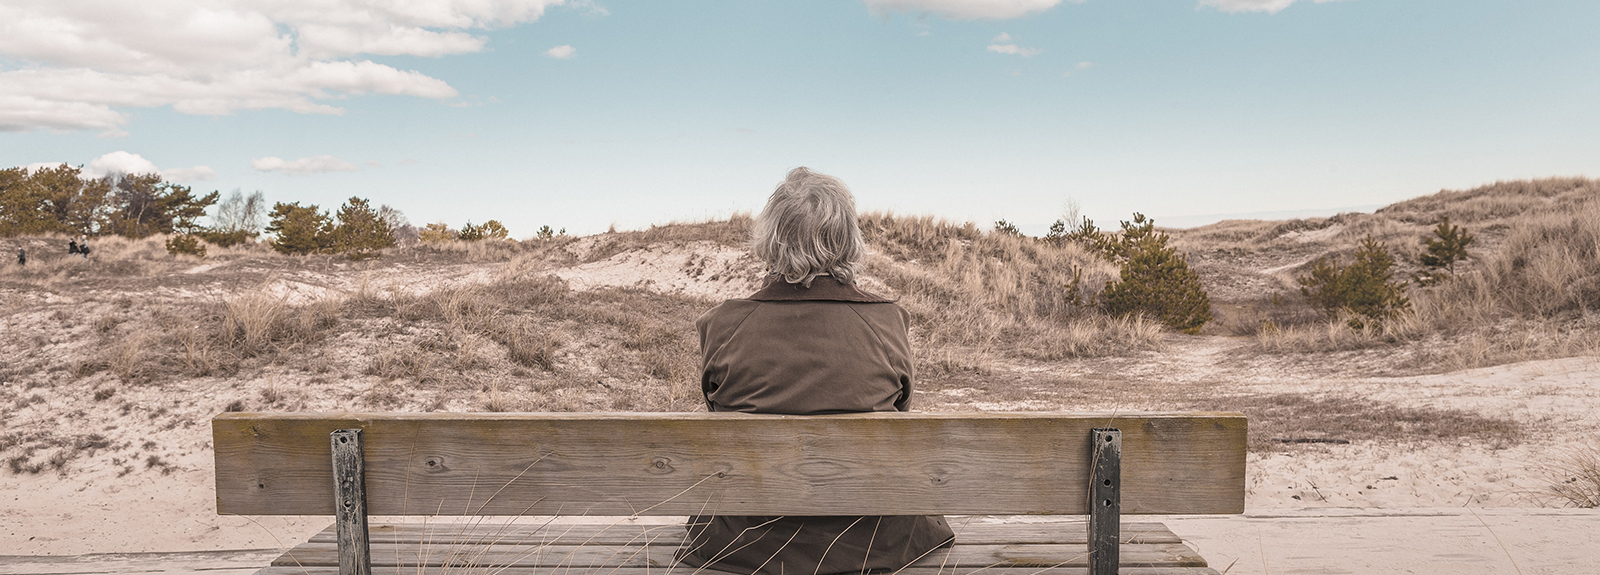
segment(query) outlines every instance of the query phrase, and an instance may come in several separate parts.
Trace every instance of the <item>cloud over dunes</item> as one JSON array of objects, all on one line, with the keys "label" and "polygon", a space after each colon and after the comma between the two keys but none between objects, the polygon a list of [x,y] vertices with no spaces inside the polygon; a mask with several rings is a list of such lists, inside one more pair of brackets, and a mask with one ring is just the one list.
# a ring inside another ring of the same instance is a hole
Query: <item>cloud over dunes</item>
[{"label": "cloud over dunes", "polygon": [[274,171],[291,175],[305,175],[330,172],[352,172],[361,169],[355,164],[330,155],[320,155],[288,161],[272,156],[251,160],[251,167],[257,171],[270,172]]},{"label": "cloud over dunes", "polygon": [[[1298,0],[1200,0],[1199,6],[1210,6],[1224,12],[1261,12],[1276,13],[1294,4]],[[1315,3],[1326,3],[1342,0],[1311,0]]]},{"label": "cloud over dunes", "polygon": [[986,48],[989,51],[1003,54],[1018,55],[1026,57],[1038,54],[1042,51],[1038,49],[1020,47],[1008,33],[1003,32],[996,37],[991,42]]},{"label": "cloud over dunes", "polygon": [[546,55],[552,58],[559,59],[570,59],[575,55],[576,49],[570,45],[562,45],[551,48],[546,51]]},{"label": "cloud over dunes", "polygon": [[[1000,19],[1016,18],[1042,12],[1058,4],[1063,0],[864,0],[870,13],[881,16],[896,12],[912,14],[935,14],[951,20]],[[1081,3],[1085,0],[1068,0],[1074,3]]]},{"label": "cloud over dunes", "polygon": [[458,92],[442,80],[357,57],[363,55],[436,57],[483,51],[488,38],[472,32],[534,21],[563,0],[415,0],[398,4],[361,0],[241,0],[229,3],[200,0],[81,0],[16,0],[0,3],[0,63],[0,91],[0,131],[59,130],[102,130],[115,134],[129,121],[124,109],[169,106],[182,113],[217,115],[243,110],[282,109],[303,113],[339,114],[342,109],[325,102],[352,95],[375,93],[439,99],[455,97]]}]

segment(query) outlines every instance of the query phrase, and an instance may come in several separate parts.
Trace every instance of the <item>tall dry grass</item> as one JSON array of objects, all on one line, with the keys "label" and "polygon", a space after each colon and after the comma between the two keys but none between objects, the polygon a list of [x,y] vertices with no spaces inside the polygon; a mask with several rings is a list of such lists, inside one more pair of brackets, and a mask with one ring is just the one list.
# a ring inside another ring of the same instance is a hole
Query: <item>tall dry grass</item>
[{"label": "tall dry grass", "polygon": [[989,353],[1041,359],[1109,355],[1156,347],[1163,333],[1158,323],[1140,318],[1113,319],[1105,316],[1094,303],[1099,292],[1119,275],[1118,267],[1071,244],[1055,244],[1037,239],[978,230],[972,223],[956,224],[932,217],[869,213],[861,217],[862,234],[876,252],[866,261],[866,273],[888,285],[902,298],[899,303],[914,315],[914,335],[920,348],[933,355],[925,358],[941,366],[937,349],[953,346]]},{"label": "tall dry grass", "polygon": [[1600,354],[1600,182],[1578,178],[1501,183],[1463,192],[1447,192],[1402,203],[1380,211],[1389,226],[1436,221],[1441,212],[1463,222],[1494,222],[1504,236],[1494,247],[1479,247],[1454,278],[1432,287],[1411,287],[1412,311],[1378,329],[1356,330],[1340,329],[1341,319],[1291,326],[1265,325],[1257,335],[1262,349],[1272,351],[1320,351],[1430,341],[1412,362],[1450,369],[1543,358]]}]

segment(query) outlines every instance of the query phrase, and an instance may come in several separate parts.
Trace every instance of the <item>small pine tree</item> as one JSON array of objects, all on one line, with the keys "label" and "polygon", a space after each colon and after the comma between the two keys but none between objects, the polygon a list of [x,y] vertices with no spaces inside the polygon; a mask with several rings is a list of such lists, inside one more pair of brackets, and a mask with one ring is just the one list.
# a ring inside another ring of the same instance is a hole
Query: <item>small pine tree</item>
[{"label": "small pine tree", "polygon": [[1016,237],[1020,237],[1023,235],[1016,226],[1006,220],[1002,219],[996,221],[993,228],[995,233]]},{"label": "small pine tree", "polygon": [[[536,233],[536,237],[541,240],[549,240],[554,238],[557,236],[562,236],[566,235],[566,229],[562,228],[558,230],[554,229],[547,225],[542,225]],[[613,230],[607,233],[614,233],[614,224],[612,228]]]},{"label": "small pine tree", "polygon": [[486,237],[484,231],[483,226],[475,226],[469,221],[462,226],[457,234],[456,239],[464,241],[479,241]]},{"label": "small pine tree", "polygon": [[1436,283],[1443,279],[1442,271],[1451,276],[1455,274],[1454,263],[1470,258],[1466,248],[1476,239],[1464,229],[1450,224],[1448,216],[1444,216],[1433,232],[1434,236],[1426,240],[1424,250],[1418,258],[1426,270],[1417,276],[1418,282],[1424,285]]},{"label": "small pine tree", "polygon": [[1368,235],[1354,254],[1354,261],[1348,266],[1341,266],[1337,259],[1323,258],[1316,261],[1309,275],[1296,278],[1302,294],[1330,318],[1337,317],[1341,311],[1357,316],[1349,320],[1351,327],[1359,329],[1370,323],[1374,325],[1395,316],[1409,308],[1409,300],[1404,295],[1404,283],[1392,281],[1394,261],[1386,246]]},{"label": "small pine tree", "polygon": [[1045,239],[1054,244],[1074,243],[1086,250],[1109,260],[1113,260],[1110,245],[1116,241],[1112,235],[1100,231],[1091,219],[1087,217],[1083,217],[1076,228],[1068,230],[1065,220],[1058,220],[1052,224]]},{"label": "small pine tree", "polygon": [[289,254],[306,254],[322,252],[330,248],[332,244],[331,239],[332,223],[327,214],[320,211],[317,205],[300,206],[299,202],[287,203],[280,202],[275,204],[269,216],[269,223],[265,230],[275,235],[275,239],[271,243],[272,247],[279,252]]},{"label": "small pine tree", "polygon": [[1136,212],[1134,222],[1122,222],[1124,230],[1121,240],[1115,243],[1116,253],[1125,254],[1119,282],[1106,287],[1100,294],[1108,312],[1116,315],[1142,313],[1156,318],[1166,325],[1185,333],[1196,334],[1204,324],[1212,319],[1210,303],[1196,273],[1189,268],[1185,257],[1174,248],[1167,246],[1168,235],[1154,230],[1153,221]]},{"label": "small pine tree", "polygon": [[353,196],[340,209],[337,215],[338,223],[331,233],[332,248],[352,259],[364,259],[376,257],[379,250],[395,245],[393,233],[388,224],[370,205],[367,200]]},{"label": "small pine tree", "polygon": [[166,240],[165,245],[168,252],[173,255],[183,254],[192,255],[202,258],[206,257],[206,249],[205,245],[201,243],[196,235],[192,234],[180,234],[172,236]]},{"label": "small pine tree", "polygon": [[479,226],[484,239],[504,240],[508,238],[509,234],[509,230],[496,220],[490,220]]}]

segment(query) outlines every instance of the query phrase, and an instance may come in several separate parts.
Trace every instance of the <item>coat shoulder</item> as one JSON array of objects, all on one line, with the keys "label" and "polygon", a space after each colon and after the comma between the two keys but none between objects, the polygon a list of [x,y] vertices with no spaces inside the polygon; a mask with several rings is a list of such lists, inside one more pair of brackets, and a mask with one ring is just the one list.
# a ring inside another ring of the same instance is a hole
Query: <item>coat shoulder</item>
[{"label": "coat shoulder", "polygon": [[725,301],[700,315],[695,321],[696,329],[702,335],[721,329],[730,329],[735,326],[761,305],[761,302],[744,299],[734,299]]}]

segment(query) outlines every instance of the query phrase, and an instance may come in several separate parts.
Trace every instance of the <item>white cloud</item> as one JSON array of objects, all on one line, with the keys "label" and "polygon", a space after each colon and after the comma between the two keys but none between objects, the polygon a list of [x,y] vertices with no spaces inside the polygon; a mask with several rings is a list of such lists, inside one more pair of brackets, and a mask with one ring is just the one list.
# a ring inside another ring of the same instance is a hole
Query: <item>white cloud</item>
[{"label": "white cloud", "polygon": [[162,177],[168,181],[183,183],[212,180],[216,179],[217,175],[214,169],[204,165],[187,168],[172,168],[161,170]]},{"label": "white cloud", "polygon": [[1013,42],[1013,38],[1007,33],[1003,32],[991,40],[986,49],[993,52],[1004,54],[1018,55],[1027,57],[1038,54],[1042,51],[1038,49],[1020,47],[1019,45]]},{"label": "white cloud", "polygon": [[87,177],[98,178],[111,174],[160,174],[161,172],[154,163],[144,158],[140,155],[124,151],[117,151],[105,154],[90,161],[88,165],[83,169],[82,174]]},{"label": "white cloud", "polygon": [[[1223,12],[1246,12],[1250,11],[1276,13],[1294,4],[1297,0],[1200,0],[1199,6],[1212,6]],[[1341,0],[1311,0],[1315,3],[1325,3]]]},{"label": "white cloud", "polygon": [[290,161],[286,161],[280,158],[271,156],[252,160],[251,164],[252,168],[258,171],[275,171],[292,175],[304,175],[340,171],[347,172],[358,171],[359,167],[355,164],[330,155],[320,155]]},{"label": "white cloud", "polygon": [[1076,64],[1072,70],[1062,73],[1063,77],[1070,77],[1074,72],[1088,69],[1094,66],[1094,62],[1083,61]]},{"label": "white cloud", "polygon": [[[913,14],[936,14],[945,18],[955,20],[994,19],[1010,19],[1042,12],[1059,4],[1062,0],[864,0],[870,13],[877,16],[885,16],[894,12]],[[1081,3],[1085,0],[1069,0],[1075,3]]]},{"label": "white cloud", "polygon": [[242,110],[278,108],[303,113],[342,113],[327,101],[371,92],[439,99],[455,97],[458,92],[442,80],[358,58],[360,54],[434,57],[482,51],[488,38],[472,32],[534,21],[564,0],[412,0],[405,2],[376,2],[369,0],[143,0],[134,3],[123,0],[8,0],[0,5],[0,63],[0,101],[0,131],[59,130],[101,130],[114,137],[128,121],[124,109],[169,106],[182,113],[217,115]]},{"label": "white cloud", "polygon": [[[215,170],[207,166],[195,166],[188,168],[176,168],[160,169],[151,161],[138,154],[125,151],[115,151],[100,156],[90,161],[81,171],[81,175],[86,178],[99,178],[112,174],[158,174],[168,181],[182,183],[217,179]],[[53,167],[61,164],[44,163],[29,165],[30,170],[39,167]]]},{"label": "white cloud", "polygon": [[570,45],[562,45],[551,48],[546,51],[547,56],[557,59],[569,59],[575,55],[576,49]]},{"label": "white cloud", "polygon": [[43,169],[54,169],[60,166],[69,166],[64,162],[37,162],[23,166],[24,171],[30,174]]}]

